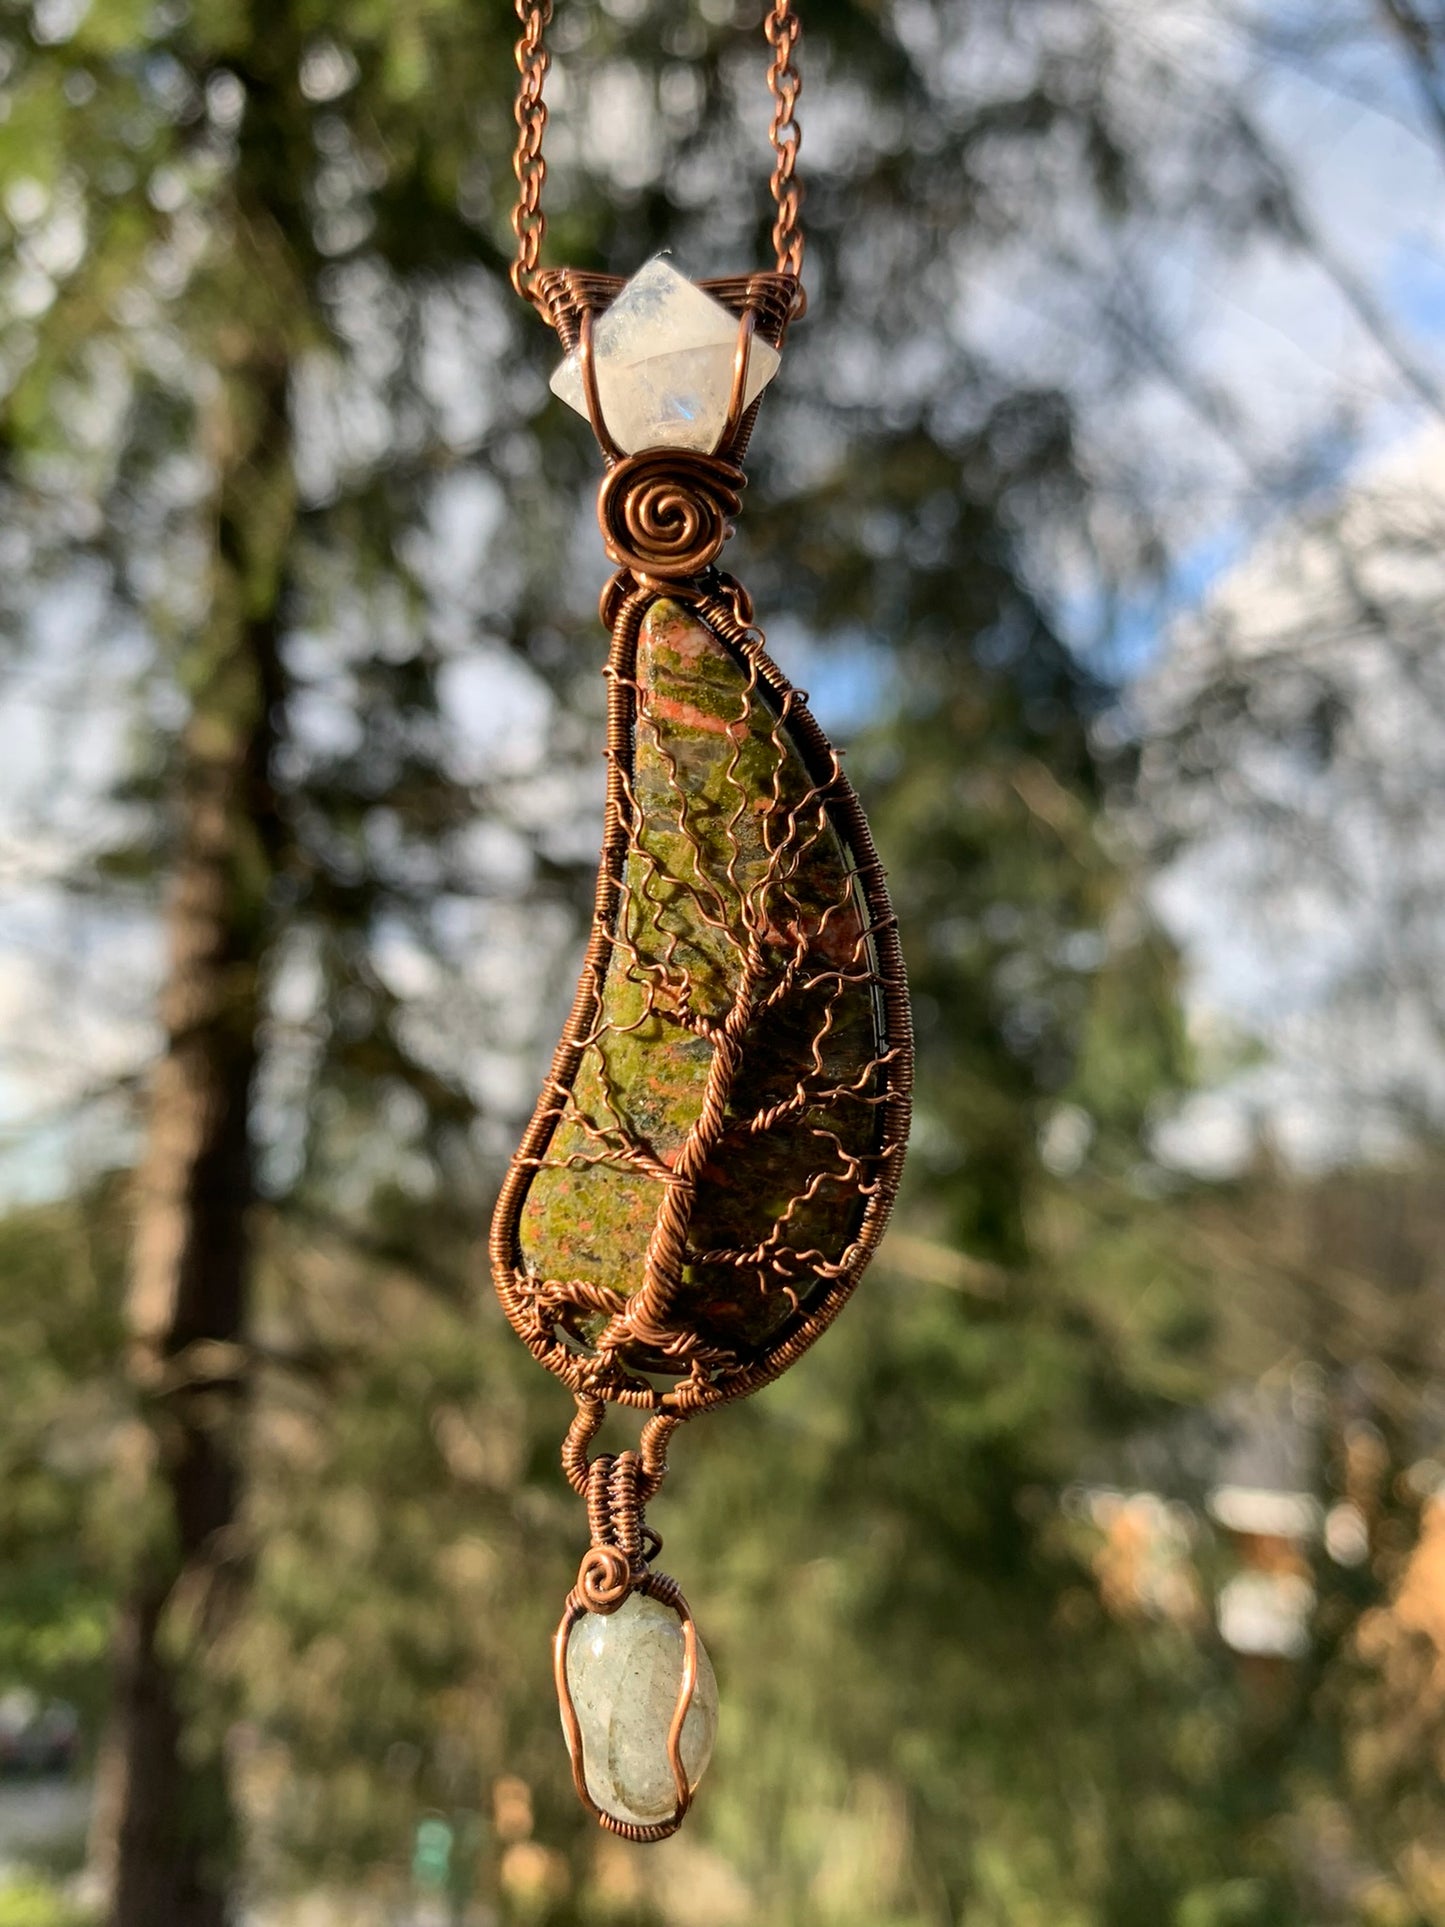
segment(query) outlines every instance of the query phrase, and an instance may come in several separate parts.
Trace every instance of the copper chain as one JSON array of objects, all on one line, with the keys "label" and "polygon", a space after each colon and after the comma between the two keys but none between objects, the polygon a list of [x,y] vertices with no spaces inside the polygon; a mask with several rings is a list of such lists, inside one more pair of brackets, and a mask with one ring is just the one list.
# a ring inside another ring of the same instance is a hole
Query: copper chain
[{"label": "copper chain", "polygon": [[[519,133],[512,163],[519,191],[510,222],[518,244],[510,278],[518,294],[536,302],[535,277],[546,227],[541,198],[546,173],[543,140],[548,114],[543,93],[550,57],[543,38],[554,11],[554,0],[513,0],[522,30],[514,52],[519,78],[514,114]],[[801,29],[793,0],[769,0],[763,28],[772,51],[767,84],[775,105],[768,137],[776,155],[770,190],[778,211],[772,232],[778,272],[800,277],[804,244],[800,218],[802,189],[796,173],[801,131],[795,110],[802,84],[795,57]],[[802,312],[801,292],[795,315]]]},{"label": "copper chain", "polygon": [[543,39],[553,13],[553,0],[515,0],[515,10],[523,28],[514,53],[520,77],[513,114],[519,131],[512,166],[519,188],[511,223],[518,247],[511,271],[512,284],[519,295],[532,299],[532,283],[546,226],[540,202],[547,167],[541,147],[547,120],[543,89],[550,58]]},{"label": "copper chain", "polygon": [[766,37],[774,52],[767,83],[775,104],[769,136],[776,158],[770,189],[778,210],[772,233],[778,271],[800,278],[804,243],[800,220],[802,188],[796,174],[802,132],[795,110],[802,83],[795,56],[801,28],[791,0],[773,0],[764,24]]}]

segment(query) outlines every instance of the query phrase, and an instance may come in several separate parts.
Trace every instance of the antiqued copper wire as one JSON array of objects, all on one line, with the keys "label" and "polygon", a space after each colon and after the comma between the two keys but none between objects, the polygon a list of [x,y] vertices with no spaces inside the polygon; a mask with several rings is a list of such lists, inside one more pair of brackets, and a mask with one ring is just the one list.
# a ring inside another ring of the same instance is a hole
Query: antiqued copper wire
[{"label": "antiqued copper wire", "polygon": [[745,410],[746,381],[752,343],[757,326],[757,312],[752,306],[745,306],[741,314],[734,350],[729,397],[725,418],[712,452],[717,457],[734,442],[739,431]]},{"label": "antiqued copper wire", "polygon": [[[740,465],[759,404],[746,405],[746,381],[751,345],[755,335],[779,346],[796,284],[790,277],[758,275],[700,282],[698,286],[739,315],[727,409],[719,434],[707,459],[728,463],[730,485],[737,490],[745,484]],[[625,284],[619,277],[581,275],[567,269],[545,271],[539,278],[546,312],[567,351],[576,354],[586,410],[608,470],[628,459],[611,434],[600,394],[594,347],[595,321]]]},{"label": "antiqued copper wire", "polygon": [[653,1413],[643,1425],[639,1453],[642,1469],[641,1492],[644,1500],[652,1498],[661,1486],[668,1469],[667,1451],[670,1438],[681,1422],[680,1418],[664,1413]]},{"label": "antiqued copper wire", "polygon": [[[626,284],[623,277],[567,267],[539,268],[534,284],[539,307],[567,353],[576,348],[584,315],[589,311],[600,318]],[[749,307],[754,313],[757,334],[779,347],[797,290],[796,278],[787,273],[760,271],[747,274],[702,279],[696,284],[739,317]]]},{"label": "antiqued copper wire", "polygon": [[587,412],[608,469],[598,496],[598,518],[608,558],[643,584],[682,582],[700,574],[718,556],[739,512],[745,479],[740,463],[730,455],[744,433],[746,380],[749,354],[757,323],[757,309],[745,305],[739,319],[727,409],[713,449],[709,453],[656,446],[625,455],[611,433],[600,394],[594,348],[594,310],[585,307],[580,315],[575,348]]},{"label": "antiqued copper wire", "polygon": [[606,1404],[600,1399],[579,1394],[576,1399],[576,1412],[563,1443],[561,1454],[563,1469],[569,1484],[579,1496],[586,1496],[591,1464],[587,1457],[588,1448],[602,1426],[605,1418]]},{"label": "antiqued copper wire", "polygon": [[588,308],[581,315],[576,348],[579,372],[589,420],[608,465],[622,460],[623,452],[612,437],[607,425],[600,397],[593,338],[594,312]]},{"label": "antiqued copper wire", "polygon": [[[553,0],[513,0],[521,29],[514,53],[520,79],[513,113],[519,130],[512,164],[519,191],[510,221],[517,245],[510,276],[515,290],[550,320],[539,273],[539,258],[547,227],[541,199],[546,173],[543,143],[548,116],[543,92],[550,61],[544,34],[553,17]],[[768,136],[776,158],[769,188],[777,211],[772,233],[778,273],[793,283],[783,323],[801,317],[807,304],[800,283],[803,243],[800,212],[802,191],[796,172],[802,134],[795,109],[802,84],[795,57],[801,30],[792,0],[770,0],[763,28],[772,53],[766,83],[775,103]]]}]

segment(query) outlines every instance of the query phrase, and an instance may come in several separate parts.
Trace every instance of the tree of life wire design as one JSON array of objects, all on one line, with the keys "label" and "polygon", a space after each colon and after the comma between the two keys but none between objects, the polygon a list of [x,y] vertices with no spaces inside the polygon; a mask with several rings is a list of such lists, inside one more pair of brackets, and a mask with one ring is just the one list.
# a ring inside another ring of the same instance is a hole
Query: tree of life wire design
[{"label": "tree of life wire design", "polygon": [[[847,1054],[836,1048],[843,999],[853,992],[852,1042],[865,1016],[870,1033],[888,1035],[885,1005],[901,996],[901,974],[876,855],[839,837],[837,817],[862,819],[835,754],[752,630],[745,634],[735,712],[725,719],[717,787],[723,804],[701,834],[684,772],[657,715],[657,695],[631,671],[636,621],[621,622],[609,678],[633,740],[663,779],[641,797],[630,757],[608,746],[618,798],[597,923],[605,938],[588,954],[560,1077],[555,1069],[516,1171],[609,1168],[656,1190],[657,1207],[640,1280],[631,1292],[606,1281],[541,1276],[525,1265],[514,1267],[513,1290],[527,1341],[558,1361],[575,1390],[654,1405],[659,1397],[629,1360],[687,1377],[659,1402],[678,1415],[735,1395],[792,1362],[866,1259],[891,1196],[889,1180],[903,1147],[896,1113],[907,1038]],[[701,1041],[710,1055],[694,1119],[666,1159],[633,1122],[627,1095],[615,1088],[607,1044],[650,1026]],[[792,1165],[810,1140],[817,1154],[782,1206],[749,1242],[699,1243],[694,1232],[708,1179],[769,1136],[792,1133]],[[786,1301],[773,1357],[710,1340],[678,1307],[707,1295],[683,1280],[723,1269],[752,1291]],[[811,1204],[829,1190],[857,1201],[856,1223],[840,1249],[798,1240]],[[748,1075],[749,1057],[784,1038],[803,1060]],[[745,746],[767,751],[741,780]],[[760,1100],[740,1107],[736,1096],[751,1083]],[[810,769],[799,748],[811,736],[816,759]],[[802,784],[789,795],[786,778],[801,768]],[[587,1334],[588,1316],[606,1321]]]}]

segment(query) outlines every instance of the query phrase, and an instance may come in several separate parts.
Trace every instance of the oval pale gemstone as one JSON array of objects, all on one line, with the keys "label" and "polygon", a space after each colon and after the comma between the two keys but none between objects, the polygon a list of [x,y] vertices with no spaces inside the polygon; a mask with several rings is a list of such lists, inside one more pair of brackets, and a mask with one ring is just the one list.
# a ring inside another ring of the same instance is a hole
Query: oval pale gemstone
[{"label": "oval pale gemstone", "polygon": [[[573,1627],[566,1652],[567,1682],[580,1727],[586,1783],[595,1804],[615,1819],[645,1825],[669,1818],[676,1806],[676,1792],[667,1752],[667,1741],[681,1685],[684,1656],[683,1624],[670,1607],[642,1593],[634,1593],[611,1615],[585,1614]],[[690,1787],[695,1787],[710,1759],[716,1734],[718,1704],[715,1674],[699,1638],[697,1680],[681,1737],[682,1760]]]}]

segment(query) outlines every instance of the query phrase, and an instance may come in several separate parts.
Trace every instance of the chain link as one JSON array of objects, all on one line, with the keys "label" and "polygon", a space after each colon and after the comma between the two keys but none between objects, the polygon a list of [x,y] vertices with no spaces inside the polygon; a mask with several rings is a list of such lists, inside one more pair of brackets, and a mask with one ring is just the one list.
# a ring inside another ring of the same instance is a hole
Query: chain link
[{"label": "chain link", "polygon": [[[801,278],[804,242],[800,219],[802,187],[797,178],[797,163],[802,131],[795,111],[802,84],[795,57],[802,26],[790,0],[773,0],[764,23],[766,37],[774,52],[767,83],[775,104],[769,136],[776,158],[770,189],[778,211],[772,233],[778,271]],[[803,312],[801,285],[794,318]]]},{"label": "chain link", "polygon": [[547,223],[540,202],[547,169],[542,147],[548,112],[542,93],[550,59],[543,37],[553,15],[553,0],[515,0],[515,11],[523,29],[514,52],[520,79],[513,113],[519,131],[512,166],[518,185],[518,198],[510,221],[518,245],[510,277],[517,294],[535,302],[533,282]]},{"label": "chain link", "polygon": [[[520,77],[514,111],[518,134],[513,163],[519,193],[510,221],[518,244],[510,278],[518,294],[537,304],[534,281],[547,224],[540,202],[547,169],[542,146],[548,115],[543,93],[550,58],[543,39],[552,18],[555,0],[513,0],[522,29],[514,54]],[[800,215],[802,188],[796,174],[801,131],[795,110],[802,83],[795,57],[801,28],[792,0],[769,0],[763,28],[772,52],[767,84],[774,103],[769,139],[776,155],[770,190],[777,209],[772,235],[778,272],[800,277],[804,244]],[[800,286],[793,318],[802,314],[805,304]]]}]

